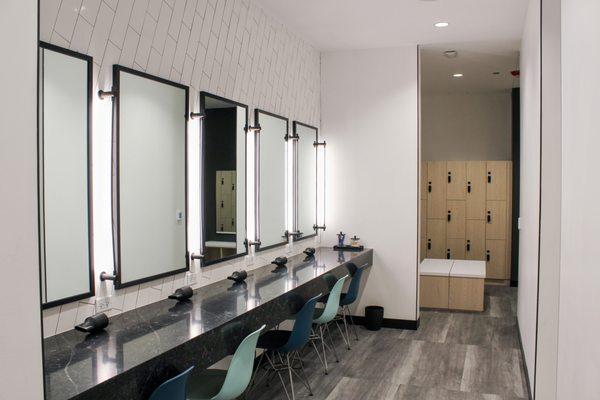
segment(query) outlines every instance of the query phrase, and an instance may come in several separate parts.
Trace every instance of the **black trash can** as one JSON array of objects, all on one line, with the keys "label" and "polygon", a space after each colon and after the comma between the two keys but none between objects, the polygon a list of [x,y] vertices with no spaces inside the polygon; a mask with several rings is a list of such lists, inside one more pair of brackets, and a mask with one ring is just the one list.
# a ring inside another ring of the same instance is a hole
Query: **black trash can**
[{"label": "black trash can", "polygon": [[383,321],[384,308],[380,306],[366,306],[365,309],[365,327],[369,330],[373,331],[377,331],[381,329]]}]

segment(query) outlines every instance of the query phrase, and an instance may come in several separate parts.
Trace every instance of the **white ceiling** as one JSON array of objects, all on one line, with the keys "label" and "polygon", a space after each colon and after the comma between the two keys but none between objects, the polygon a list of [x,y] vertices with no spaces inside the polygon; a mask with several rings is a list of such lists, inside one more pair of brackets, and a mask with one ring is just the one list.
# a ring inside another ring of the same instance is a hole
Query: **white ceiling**
[{"label": "white ceiling", "polygon": [[[524,23],[528,0],[256,0],[265,10],[287,26],[300,37],[322,51],[387,47],[405,44],[455,43],[469,41],[520,40]],[[442,29],[433,27],[434,23],[445,20],[450,26]]]},{"label": "white ceiling", "polygon": [[[519,86],[519,79],[511,75],[511,71],[519,69],[519,40],[493,41],[427,45],[421,47],[421,83],[423,93],[490,92],[505,91]],[[456,50],[458,54],[457,58],[447,58],[443,53],[449,50]],[[465,76],[459,78],[453,78],[454,73],[461,73]],[[499,75],[494,75],[493,72],[499,72]]]}]

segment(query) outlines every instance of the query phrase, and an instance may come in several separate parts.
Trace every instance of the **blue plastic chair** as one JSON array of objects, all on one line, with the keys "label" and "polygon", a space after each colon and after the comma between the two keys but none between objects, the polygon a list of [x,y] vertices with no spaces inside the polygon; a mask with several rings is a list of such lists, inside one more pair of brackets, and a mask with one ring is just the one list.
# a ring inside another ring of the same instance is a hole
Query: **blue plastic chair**
[{"label": "blue plastic chair", "polygon": [[238,347],[235,352],[228,370],[209,369],[192,374],[191,378],[188,385],[188,400],[233,400],[237,398],[246,390],[251,379],[252,375],[257,343],[259,336],[265,325],[247,336]]},{"label": "blue plastic chair", "polygon": [[[310,338],[315,309],[316,304],[321,296],[321,293],[306,302],[298,313],[293,317],[295,321],[292,330],[272,330],[267,332],[259,338],[257,347],[265,350],[260,357],[256,370],[258,371],[265,357],[268,361],[269,373],[277,373],[281,382],[288,399],[290,399],[285,382],[282,375],[282,371],[287,371],[290,382],[291,400],[295,400],[294,381],[294,374],[306,387],[312,396],[312,390],[305,373],[303,364],[299,352],[308,342]],[[296,360],[300,374],[293,365]]]},{"label": "blue plastic chair", "polygon": [[156,389],[154,391],[148,400],[186,400],[187,391],[186,391],[188,379],[194,367],[193,366],[178,375],[164,382]]},{"label": "blue plastic chair", "polygon": [[350,340],[348,332],[348,327],[347,318],[349,318],[355,335],[356,340],[359,340],[357,329],[350,311],[349,306],[357,300],[363,272],[365,267],[360,268],[356,268],[353,276],[346,293],[342,293],[340,300],[340,304],[345,331],[345,340],[349,350],[350,348]]}]

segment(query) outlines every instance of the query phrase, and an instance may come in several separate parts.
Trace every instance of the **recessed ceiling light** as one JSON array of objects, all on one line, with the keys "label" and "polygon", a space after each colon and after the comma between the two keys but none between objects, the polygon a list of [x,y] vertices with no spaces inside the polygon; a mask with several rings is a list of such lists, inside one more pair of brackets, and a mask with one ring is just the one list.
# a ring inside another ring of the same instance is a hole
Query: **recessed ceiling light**
[{"label": "recessed ceiling light", "polygon": [[453,74],[454,79],[455,78],[459,78],[463,77],[463,74],[461,73],[457,73]]},{"label": "recessed ceiling light", "polygon": [[439,23],[435,23],[434,26],[438,28],[442,28],[450,26],[448,22],[437,22]]},{"label": "recessed ceiling light", "polygon": [[446,51],[443,53],[445,57],[450,58],[456,58],[458,56],[458,52],[455,50],[448,50],[450,51]]}]

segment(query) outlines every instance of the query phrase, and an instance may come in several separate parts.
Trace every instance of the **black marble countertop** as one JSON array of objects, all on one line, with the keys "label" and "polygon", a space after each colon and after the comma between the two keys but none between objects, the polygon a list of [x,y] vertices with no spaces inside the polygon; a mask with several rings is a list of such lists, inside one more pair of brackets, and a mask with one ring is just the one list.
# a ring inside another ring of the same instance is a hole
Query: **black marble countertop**
[{"label": "black marble countertop", "polygon": [[298,311],[307,299],[321,293],[328,293],[336,278],[353,273],[350,262],[359,267],[372,265],[373,252],[370,248],[360,252],[339,252],[324,247],[318,248],[314,258],[308,259],[302,254],[289,258],[287,267],[274,271],[275,265],[267,265],[251,270],[245,283],[239,284],[224,280],[196,289],[190,303],[180,303],[167,299],[112,317],[106,332],[88,336],[74,330],[44,339],[45,392],[47,400],[84,399],[146,399],[160,383],[193,364],[198,368],[206,368],[233,352],[246,335],[264,324],[273,327]]}]

